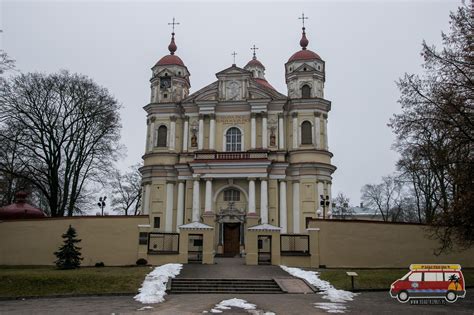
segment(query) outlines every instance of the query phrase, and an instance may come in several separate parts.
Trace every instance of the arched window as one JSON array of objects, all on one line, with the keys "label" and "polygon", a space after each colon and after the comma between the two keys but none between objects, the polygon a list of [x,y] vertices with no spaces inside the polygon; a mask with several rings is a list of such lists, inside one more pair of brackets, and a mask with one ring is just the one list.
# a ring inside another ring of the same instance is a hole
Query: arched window
[{"label": "arched window", "polygon": [[302,98],[310,98],[311,96],[311,88],[310,86],[305,84],[305,85],[302,86],[301,90],[302,94]]},{"label": "arched window", "polygon": [[236,202],[240,201],[240,191],[235,189],[228,189],[224,191],[224,201],[234,202],[238,201]]},{"label": "arched window", "polygon": [[301,135],[302,139],[301,144],[312,144],[312,127],[310,122],[308,121],[304,121],[301,125]]},{"label": "arched window", "polygon": [[158,128],[157,137],[157,147],[166,147],[167,145],[167,127],[163,125]]},{"label": "arched window", "polygon": [[226,151],[241,151],[242,141],[241,131],[237,128],[236,127],[232,127],[227,130],[226,135]]}]

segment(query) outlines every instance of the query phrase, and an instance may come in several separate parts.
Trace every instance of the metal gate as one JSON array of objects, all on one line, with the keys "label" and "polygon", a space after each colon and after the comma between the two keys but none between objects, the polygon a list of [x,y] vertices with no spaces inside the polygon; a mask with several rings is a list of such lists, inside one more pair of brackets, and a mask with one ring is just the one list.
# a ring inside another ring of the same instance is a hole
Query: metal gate
[{"label": "metal gate", "polygon": [[203,235],[201,234],[191,234],[189,235],[188,244],[188,263],[202,263],[203,241]]},{"label": "metal gate", "polygon": [[267,235],[259,235],[258,238],[258,264],[261,265],[270,265],[271,263],[271,236]]}]

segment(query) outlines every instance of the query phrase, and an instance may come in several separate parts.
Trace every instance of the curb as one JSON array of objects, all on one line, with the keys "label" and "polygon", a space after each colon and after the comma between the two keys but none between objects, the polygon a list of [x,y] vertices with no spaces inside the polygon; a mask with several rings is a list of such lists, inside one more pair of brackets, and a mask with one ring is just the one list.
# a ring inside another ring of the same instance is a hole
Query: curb
[{"label": "curb", "polygon": [[58,294],[54,295],[36,296],[31,296],[9,297],[0,297],[0,301],[18,300],[37,299],[59,298],[83,297],[103,297],[124,296],[133,296],[139,293],[100,293],[98,294]]}]

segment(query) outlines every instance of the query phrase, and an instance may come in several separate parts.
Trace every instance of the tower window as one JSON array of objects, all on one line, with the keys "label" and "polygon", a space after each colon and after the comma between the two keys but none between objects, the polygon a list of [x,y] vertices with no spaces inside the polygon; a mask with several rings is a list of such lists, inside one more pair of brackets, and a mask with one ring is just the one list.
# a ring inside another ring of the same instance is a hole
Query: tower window
[{"label": "tower window", "polygon": [[231,202],[240,201],[240,191],[235,189],[229,189],[224,191],[224,201],[229,201]]},{"label": "tower window", "polygon": [[312,144],[312,127],[310,122],[308,121],[304,121],[301,126],[301,135],[302,139],[301,144]]},{"label": "tower window", "polygon": [[307,71],[307,68],[305,66],[303,70],[306,71]]},{"label": "tower window", "polygon": [[181,73],[182,72],[178,71],[178,75],[181,75]]},{"label": "tower window", "polygon": [[162,96],[165,98],[169,97],[168,96],[166,93]]},{"label": "tower window", "polygon": [[238,128],[234,127],[227,129],[226,136],[226,151],[241,151],[242,141],[242,137],[241,132]]},{"label": "tower window", "polygon": [[157,147],[166,147],[167,143],[167,127],[163,125],[158,128],[157,136],[158,135],[157,143]]},{"label": "tower window", "polygon": [[311,96],[311,88],[310,86],[305,84],[305,85],[302,86],[301,90],[302,94],[302,98],[310,98]]}]

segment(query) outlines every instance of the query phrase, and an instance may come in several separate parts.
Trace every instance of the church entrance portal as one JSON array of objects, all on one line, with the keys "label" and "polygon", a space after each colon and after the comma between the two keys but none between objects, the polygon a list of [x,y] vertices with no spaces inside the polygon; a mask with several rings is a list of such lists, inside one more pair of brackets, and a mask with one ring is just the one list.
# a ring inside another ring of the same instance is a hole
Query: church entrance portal
[{"label": "church entrance portal", "polygon": [[241,223],[224,223],[224,256],[229,257],[234,257],[240,253],[240,227]]}]

